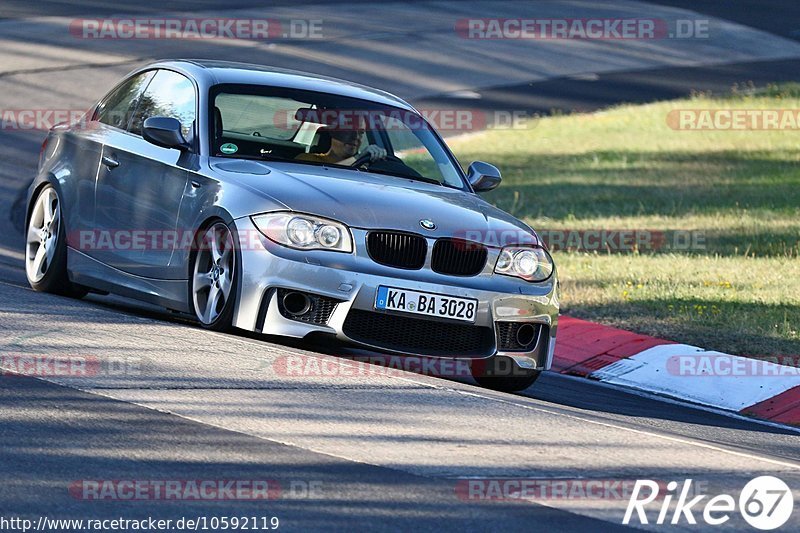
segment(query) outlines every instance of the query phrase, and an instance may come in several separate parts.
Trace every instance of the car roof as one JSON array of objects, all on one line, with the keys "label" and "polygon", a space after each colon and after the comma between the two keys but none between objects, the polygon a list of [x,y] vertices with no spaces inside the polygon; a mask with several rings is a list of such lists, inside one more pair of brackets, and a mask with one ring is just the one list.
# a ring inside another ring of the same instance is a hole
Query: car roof
[{"label": "car roof", "polygon": [[174,68],[190,74],[199,82],[204,81],[207,86],[219,84],[252,84],[315,91],[355,98],[406,109],[417,112],[409,103],[387,92],[345,80],[301,71],[268,66],[236,62],[215,60],[178,59],[150,64],[138,70],[157,68]]}]

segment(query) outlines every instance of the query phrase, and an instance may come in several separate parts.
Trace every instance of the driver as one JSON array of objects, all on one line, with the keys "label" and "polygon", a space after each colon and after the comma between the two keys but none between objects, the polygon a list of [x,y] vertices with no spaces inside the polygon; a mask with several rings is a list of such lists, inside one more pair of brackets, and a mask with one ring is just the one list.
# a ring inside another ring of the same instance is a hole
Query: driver
[{"label": "driver", "polygon": [[354,129],[346,130],[329,127],[322,127],[319,131],[327,131],[331,138],[330,149],[325,153],[301,153],[295,158],[299,160],[350,166],[361,157],[368,154],[371,162],[386,158],[387,154],[386,150],[374,144],[367,146],[359,155],[358,148],[361,143],[361,138],[364,133],[363,129]]}]

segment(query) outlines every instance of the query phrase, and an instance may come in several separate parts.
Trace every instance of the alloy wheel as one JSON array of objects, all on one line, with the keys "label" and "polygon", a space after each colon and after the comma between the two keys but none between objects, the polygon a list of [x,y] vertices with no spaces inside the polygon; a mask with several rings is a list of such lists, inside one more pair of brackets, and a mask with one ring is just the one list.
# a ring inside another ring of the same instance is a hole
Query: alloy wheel
[{"label": "alloy wheel", "polygon": [[48,187],[40,194],[32,211],[28,227],[26,242],[26,273],[29,280],[35,283],[40,282],[47,273],[54,260],[61,226],[60,205],[57,194],[52,187]]},{"label": "alloy wheel", "polygon": [[192,291],[194,307],[196,316],[203,324],[208,325],[213,324],[222,313],[231,297],[235,272],[235,251],[231,230],[223,222],[218,222],[207,228],[200,241],[200,248],[195,256]]}]

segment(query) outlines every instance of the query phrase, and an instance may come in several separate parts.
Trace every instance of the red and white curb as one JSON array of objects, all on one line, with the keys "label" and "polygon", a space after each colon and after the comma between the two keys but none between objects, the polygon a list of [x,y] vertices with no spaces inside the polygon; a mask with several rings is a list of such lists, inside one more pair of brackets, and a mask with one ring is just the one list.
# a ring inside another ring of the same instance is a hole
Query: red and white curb
[{"label": "red and white curb", "polygon": [[585,377],[603,382],[672,397],[779,423],[800,425],[800,367],[721,353],[630,332],[562,315],[559,320],[555,353],[552,371]]}]

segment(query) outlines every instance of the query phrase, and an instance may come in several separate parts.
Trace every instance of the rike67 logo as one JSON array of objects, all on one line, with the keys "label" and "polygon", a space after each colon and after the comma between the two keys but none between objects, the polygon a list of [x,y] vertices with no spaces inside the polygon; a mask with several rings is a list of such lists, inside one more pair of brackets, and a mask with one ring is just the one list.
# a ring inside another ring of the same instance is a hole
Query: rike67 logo
[{"label": "rike67 logo", "polygon": [[[737,511],[751,527],[761,530],[774,530],[785,524],[792,515],[794,502],[791,490],[781,479],[773,476],[760,476],[748,482],[741,491],[737,498],[728,494],[720,494],[712,497],[706,501],[707,495],[697,495],[692,498],[692,479],[686,479],[681,487],[675,480],[666,484],[666,494],[661,494],[664,484],[651,480],[636,480],[622,523],[626,525],[637,519],[640,524],[648,524],[653,517],[652,512],[659,511],[653,523],[660,525],[667,523],[674,525],[679,524],[684,520],[689,524],[697,524],[695,513],[699,514],[705,523],[711,525],[721,525],[731,520],[731,515]],[[654,502],[657,504],[650,507],[651,513],[650,517],[645,507]]]}]

